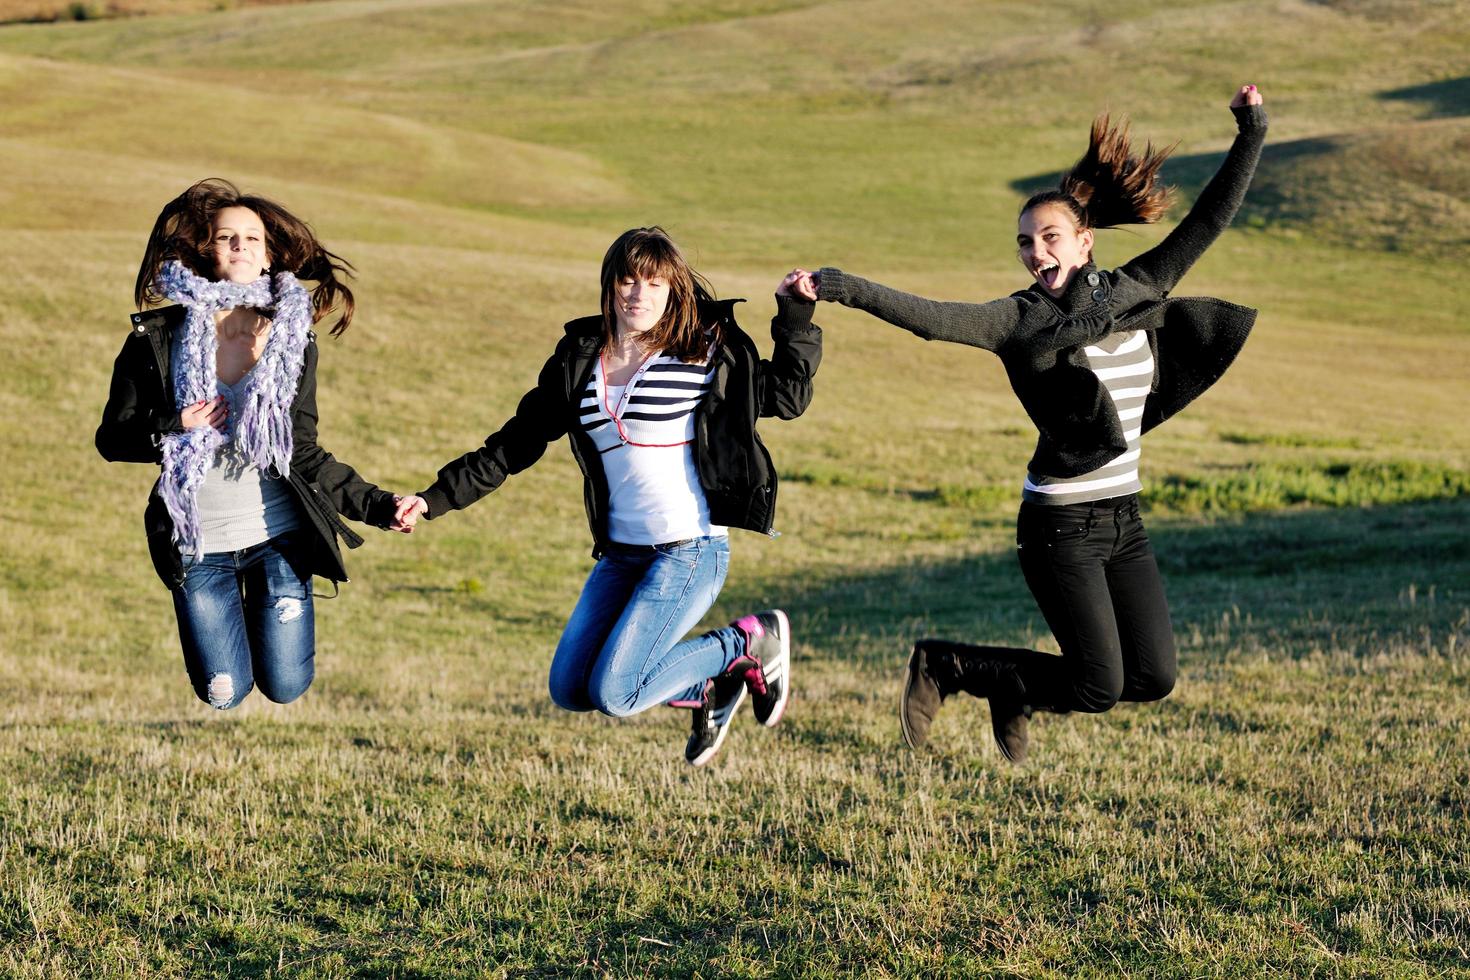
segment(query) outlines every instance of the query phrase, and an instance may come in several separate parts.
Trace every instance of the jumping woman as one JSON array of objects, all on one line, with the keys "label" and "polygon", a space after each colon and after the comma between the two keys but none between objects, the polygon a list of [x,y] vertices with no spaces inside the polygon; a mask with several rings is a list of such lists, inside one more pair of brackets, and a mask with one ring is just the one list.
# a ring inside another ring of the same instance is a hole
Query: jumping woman
[{"label": "jumping woman", "polygon": [[1239,132],[1222,165],[1178,226],[1158,245],[1113,271],[1097,268],[1091,255],[1096,229],[1158,220],[1167,210],[1168,192],[1156,175],[1169,150],[1134,153],[1125,127],[1112,127],[1105,116],[1093,123],[1088,151],[1055,189],[1036,194],[1020,210],[1018,232],[1019,259],[1035,282],[1027,289],[981,305],[925,300],[828,267],[796,286],[807,296],[814,279],[817,297],[863,310],[920,336],[976,346],[998,354],[1021,403],[1040,433],[1024,479],[1017,528],[1017,552],[1027,584],[1062,650],[1060,659],[1042,652],[923,639],[914,645],[901,698],[901,728],[910,747],[922,745],[944,698],[961,691],[989,700],[994,735],[1005,758],[1017,763],[1026,756],[1028,719],[1036,710],[1104,712],[1120,701],[1162,700],[1174,687],[1177,657],[1161,578],[1138,510],[1140,438],[1191,402],[1220,377],[1239,351],[1254,321],[1255,311],[1214,299],[1170,298],[1174,286],[1232,221],[1254,173],[1267,126],[1260,93],[1247,84],[1230,101]]},{"label": "jumping woman", "polygon": [[732,316],[735,300],[718,301],[661,228],[627,230],[607,250],[601,269],[601,314],[573,320],[511,419],[477,449],[442,467],[433,486],[399,505],[398,517],[407,523],[465,508],[538,460],[549,444],[565,435],[584,477],[584,497],[596,561],[552,657],[549,682],[552,700],[564,709],[628,716],[661,704],[694,709],[685,759],[698,767],[715,756],[748,690],[758,722],[771,727],[781,719],[790,693],[790,625],[784,612],[771,610],[742,617],[726,627],[680,640],[713,605],[728,572],[727,527],[772,533],[777,472],[755,429],[758,417],[797,418],[808,406],[821,354],[821,331],[811,323],[813,302],[791,294],[810,274],[796,269],[777,288],[778,311],[772,322],[773,356],[765,361]]},{"label": "jumping woman", "polygon": [[313,574],[339,583],[347,579],[336,537],[355,547],[363,541],[337,515],[404,532],[411,528],[394,517],[398,498],[368,483],[317,444],[316,347],[313,325],[340,306],[333,336],[348,329],[355,309],[352,292],[340,279],[351,267],[323,247],[305,223],[269,199],[242,195],[230,182],[213,179],[197,183],[163,208],[149,238],[134,288],[137,308],[168,300],[175,305],[133,315],[131,332],[116,360],[96,444],[104,459],[161,466],[144,515],[153,567],[173,594],[185,665],[197,697],[218,709],[233,708],[257,685],[272,702],[287,703],[303,694],[314,678]]}]

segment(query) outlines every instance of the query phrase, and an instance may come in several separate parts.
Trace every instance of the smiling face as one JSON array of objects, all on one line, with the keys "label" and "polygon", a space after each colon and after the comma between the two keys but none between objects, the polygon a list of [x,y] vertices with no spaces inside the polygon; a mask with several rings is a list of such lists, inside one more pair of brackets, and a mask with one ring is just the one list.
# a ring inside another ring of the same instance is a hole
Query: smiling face
[{"label": "smiling face", "polygon": [[1077,271],[1090,262],[1093,243],[1092,229],[1079,229],[1076,220],[1065,207],[1055,204],[1042,204],[1025,211],[1019,218],[1017,239],[1020,261],[1049,294],[1055,297],[1061,296]]},{"label": "smiling face", "polygon": [[669,279],[656,271],[645,274],[633,272],[616,281],[613,306],[620,335],[641,334],[655,327],[663,317],[668,306],[670,292]]},{"label": "smiling face", "polygon": [[213,259],[215,279],[241,283],[252,282],[262,276],[270,261],[264,224],[258,215],[248,208],[235,206],[220,209],[213,218],[208,254]]},{"label": "smiling face", "polygon": [[660,227],[652,226],[627,230],[610,245],[603,259],[600,277],[603,344],[612,346],[634,338],[645,353],[660,352],[686,361],[704,357],[721,337],[718,318],[704,304],[711,302],[712,291],[689,266],[677,246]]}]

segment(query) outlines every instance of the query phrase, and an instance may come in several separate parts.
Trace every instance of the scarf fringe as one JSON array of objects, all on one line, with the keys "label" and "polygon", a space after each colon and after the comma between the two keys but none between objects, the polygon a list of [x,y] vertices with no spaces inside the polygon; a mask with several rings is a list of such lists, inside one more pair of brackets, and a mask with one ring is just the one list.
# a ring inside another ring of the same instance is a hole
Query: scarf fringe
[{"label": "scarf fringe", "polygon": [[[159,293],[187,309],[182,348],[172,367],[175,402],[182,407],[218,397],[216,313],[240,307],[253,307],[271,316],[272,324],[266,346],[247,383],[233,436],[245,457],[262,471],[272,469],[281,477],[288,476],[293,449],[293,422],[291,413],[312,324],[310,295],[289,271],[242,284],[204,279],[174,260],[161,267],[156,283]],[[196,498],[216,453],[228,438],[211,426],[203,426],[164,437],[161,494],[174,523],[174,540],[183,552],[197,553],[202,536]]]}]

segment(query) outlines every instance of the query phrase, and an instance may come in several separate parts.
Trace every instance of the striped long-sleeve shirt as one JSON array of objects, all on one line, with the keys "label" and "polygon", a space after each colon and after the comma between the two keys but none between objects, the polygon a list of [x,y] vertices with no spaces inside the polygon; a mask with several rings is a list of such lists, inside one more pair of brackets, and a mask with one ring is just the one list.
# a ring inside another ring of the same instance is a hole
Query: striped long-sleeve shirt
[{"label": "striped long-sleeve shirt", "polygon": [[592,439],[602,460],[609,487],[608,529],[611,540],[627,544],[645,545],[727,533],[725,528],[710,523],[708,506],[693,460],[695,411],[711,386],[714,373],[710,360],[687,364],[673,357],[658,355],[649,358],[625,386],[609,386],[600,360],[581,395],[580,424]]},{"label": "striped long-sleeve shirt", "polygon": [[1060,505],[1094,501],[1138,492],[1141,488],[1139,469],[1142,418],[1154,371],[1154,361],[1146,334],[1142,330],[1109,335],[1083,349],[1090,367],[1112,399],[1127,442],[1127,450],[1101,467],[1071,478],[1052,477],[1045,474],[1028,473],[1023,484],[1023,499],[1034,503]]}]

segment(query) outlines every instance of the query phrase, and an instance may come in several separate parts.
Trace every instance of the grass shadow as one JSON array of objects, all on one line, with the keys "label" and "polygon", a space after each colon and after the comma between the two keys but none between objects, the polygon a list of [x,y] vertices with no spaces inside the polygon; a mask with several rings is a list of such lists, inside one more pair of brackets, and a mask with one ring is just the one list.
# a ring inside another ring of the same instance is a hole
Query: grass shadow
[{"label": "grass shadow", "polygon": [[[1263,148],[1261,160],[1250,192],[1237,220],[1258,224],[1278,219],[1282,208],[1288,204],[1288,195],[1272,191],[1274,175],[1293,171],[1306,162],[1342,153],[1344,139],[1329,136],[1308,138],[1272,143]],[[1183,216],[1226,157],[1224,152],[1172,155],[1161,169],[1161,180],[1174,189],[1176,195],[1172,210],[1176,217]],[[1027,197],[1039,191],[1056,188],[1065,172],[1060,170],[1018,178],[1009,184],[1013,190]]]},{"label": "grass shadow", "polygon": [[1443,118],[1470,115],[1470,76],[1455,78],[1379,92],[1377,98],[1382,100],[1419,102],[1425,110],[1427,118]]},{"label": "grass shadow", "polygon": [[[1146,517],[1167,590],[1182,657],[1211,660],[1233,653],[1259,651],[1299,658],[1323,651],[1362,657],[1470,639],[1470,497],[1438,502],[1354,508],[1320,508],[1234,516],[1205,523]],[[796,575],[778,584],[731,582],[722,601],[735,608],[758,600],[757,585],[765,596],[778,595],[796,622],[797,642],[821,658],[889,668],[899,662],[911,641],[922,634],[1008,645],[1054,644],[1024,582],[1012,549],[931,563],[899,559],[879,572],[814,579]]]}]

